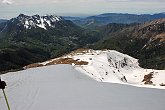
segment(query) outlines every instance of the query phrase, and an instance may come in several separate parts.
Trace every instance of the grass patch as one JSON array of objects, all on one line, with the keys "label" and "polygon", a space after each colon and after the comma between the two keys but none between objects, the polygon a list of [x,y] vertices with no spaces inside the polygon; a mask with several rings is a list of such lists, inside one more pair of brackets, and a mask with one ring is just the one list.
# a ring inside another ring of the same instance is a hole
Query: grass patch
[{"label": "grass patch", "polygon": [[83,61],[75,60],[71,58],[59,58],[61,59],[57,59],[50,62],[45,65],[49,65],[60,64],[73,64],[74,63],[76,65],[86,65],[89,63],[85,61]]}]

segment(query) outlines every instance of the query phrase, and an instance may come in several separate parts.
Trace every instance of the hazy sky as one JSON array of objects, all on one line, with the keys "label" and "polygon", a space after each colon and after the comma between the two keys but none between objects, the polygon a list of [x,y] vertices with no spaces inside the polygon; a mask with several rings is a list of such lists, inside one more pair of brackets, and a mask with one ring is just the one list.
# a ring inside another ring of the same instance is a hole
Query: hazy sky
[{"label": "hazy sky", "polygon": [[148,13],[152,14],[154,13],[165,12],[165,0],[0,0],[0,18],[7,18],[7,19],[18,16],[21,12],[22,13],[30,15],[38,14],[42,15],[47,14],[51,14],[71,16],[83,16],[99,14],[104,13],[130,13],[143,14]]}]

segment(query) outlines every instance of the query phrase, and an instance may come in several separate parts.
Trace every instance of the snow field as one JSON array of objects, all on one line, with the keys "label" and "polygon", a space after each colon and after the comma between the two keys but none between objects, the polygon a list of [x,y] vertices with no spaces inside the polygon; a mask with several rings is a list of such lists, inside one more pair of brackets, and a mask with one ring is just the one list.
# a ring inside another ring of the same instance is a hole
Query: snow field
[{"label": "snow field", "polygon": [[[105,83],[96,81],[76,70],[70,65],[54,65],[50,66],[47,66],[29,69],[22,71],[4,74],[5,75],[1,75],[2,79],[6,81],[8,86],[7,85],[6,91],[11,109],[12,110],[70,110],[109,110],[107,109],[117,110],[164,110],[165,94],[165,90],[159,89],[140,88],[127,85],[116,84],[112,83]],[[7,110],[4,98],[2,93],[0,90],[0,110]]]}]

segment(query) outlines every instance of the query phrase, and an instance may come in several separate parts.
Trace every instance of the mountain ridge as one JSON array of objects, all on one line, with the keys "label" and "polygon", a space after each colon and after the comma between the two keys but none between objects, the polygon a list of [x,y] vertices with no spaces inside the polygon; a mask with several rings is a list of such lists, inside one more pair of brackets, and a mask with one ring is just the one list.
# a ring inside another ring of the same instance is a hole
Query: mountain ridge
[{"label": "mountain ridge", "polygon": [[50,15],[42,16],[36,15],[32,16],[28,16],[21,13],[18,17],[10,19],[5,25],[1,32],[0,33],[0,71],[5,71],[11,69],[17,69],[17,68],[21,69],[25,65],[41,61],[46,60],[50,58],[60,56],[66,53],[83,46],[89,43],[97,42],[100,38],[99,33],[94,31],[88,31],[76,25],[71,21],[62,19],[63,18],[58,18],[55,16]]},{"label": "mountain ridge", "polygon": [[[32,28],[26,28],[25,23],[27,18],[31,20],[32,16],[22,15],[19,16],[8,21],[4,31],[0,33],[0,40],[1,38],[0,45],[0,66],[3,71],[11,69],[15,69],[19,68],[20,70],[24,66],[32,63],[39,62],[52,58],[61,56],[66,53],[70,52],[73,50],[84,47],[88,47],[96,49],[102,49],[106,48],[110,49],[114,49],[120,52],[125,53],[136,58],[140,59],[140,65],[143,67],[159,69],[164,69],[164,32],[164,20],[159,19],[159,20],[141,24],[135,24],[137,23],[129,24],[123,24],[113,23],[103,26],[98,27],[94,30],[86,29],[80,27],[73,23],[72,21],[63,19],[58,22],[55,21],[55,27],[50,26],[45,29],[41,27],[36,26],[37,22],[33,22]],[[15,22],[15,24],[11,25],[13,19],[17,19],[19,22]],[[33,18],[40,19],[42,18],[38,15],[34,15]],[[44,23],[48,25],[47,21]],[[19,21],[18,18],[21,20]]]},{"label": "mountain ridge", "polygon": [[60,23],[57,22],[63,22],[63,18],[53,15],[46,15],[42,16],[38,15],[27,16],[29,15],[20,14],[18,17],[10,19],[7,24],[7,26],[1,31],[3,32],[14,31],[18,31],[26,29],[39,28],[41,28],[47,30],[47,28],[56,28],[54,27]]},{"label": "mountain ridge", "polygon": [[93,46],[92,47],[96,49],[104,49],[102,48],[114,49],[127,54],[134,57],[139,59],[140,61],[140,65],[145,68],[145,67],[159,69],[163,69],[165,68],[164,66],[165,50],[165,35],[165,18],[161,19],[159,19],[149,22],[142,24],[134,25],[136,26],[127,27],[121,30],[115,32],[107,31],[107,30],[111,30],[111,28],[107,28],[106,30],[101,30],[104,31],[101,33],[108,32],[110,32],[105,35],[106,36],[103,40],[97,43]]},{"label": "mountain ridge", "polygon": [[114,50],[103,50],[83,49],[83,48],[71,52],[71,53],[62,56],[54,59],[51,59],[47,61],[28,65],[23,68],[26,70],[33,68],[39,67],[41,68],[45,66],[55,65],[64,64],[68,64],[73,66],[73,68],[87,75],[93,79],[99,82],[117,83],[122,84],[126,84],[134,86],[143,87],[165,89],[163,85],[165,85],[165,73],[164,75],[165,70],[143,69],[145,68],[140,67],[139,64],[138,59],[136,59],[128,55],[118,52]]},{"label": "mountain ridge", "polygon": [[[69,19],[71,20],[76,24],[83,27],[88,28],[94,28],[99,26],[106,25],[109,23],[120,23],[125,24],[138,23],[142,23],[154,20],[154,19],[165,18],[165,14],[164,13],[148,14],[136,14],[120,13],[105,13],[103,14],[91,16],[85,18],[75,19]],[[90,26],[89,23],[89,22],[91,22]],[[66,19],[68,19],[67,17]]]}]

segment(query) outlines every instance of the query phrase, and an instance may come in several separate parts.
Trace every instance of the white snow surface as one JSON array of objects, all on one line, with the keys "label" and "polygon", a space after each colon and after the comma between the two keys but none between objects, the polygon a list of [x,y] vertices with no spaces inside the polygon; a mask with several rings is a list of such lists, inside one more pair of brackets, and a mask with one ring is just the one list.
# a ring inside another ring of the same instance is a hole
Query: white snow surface
[{"label": "white snow surface", "polygon": [[47,30],[47,27],[53,27],[54,28],[56,23],[62,20],[62,18],[54,15],[50,15],[40,16],[39,15],[29,16],[24,15],[24,17],[19,17],[19,19],[26,29],[31,29],[33,27],[34,28],[39,27],[44,29]]},{"label": "white snow surface", "polygon": [[[115,83],[125,84],[130,85],[142,87],[157,88],[161,89],[165,89],[165,86],[160,86],[161,84],[165,84],[165,70],[161,70],[145,69],[140,67],[138,61],[138,59],[136,59],[125,54],[123,54],[114,50],[104,50],[106,51],[98,50],[94,50],[91,49],[83,51],[77,53],[75,52],[72,53],[62,57],[67,58],[72,58],[76,60],[89,62],[88,63],[88,65],[71,65],[77,70],[85,74],[98,81],[104,82]],[[145,83],[143,80],[145,75],[149,75],[147,74],[152,73],[153,75],[151,80],[152,82],[152,84],[143,84]],[[45,61],[47,62],[45,62],[41,63],[45,65],[50,62],[48,61]],[[54,61],[52,60],[54,59],[50,60],[50,61]]]},{"label": "white snow surface", "polygon": [[[6,81],[7,87],[5,90],[7,95],[11,110],[164,110],[165,94],[165,90],[161,89],[143,88],[136,87],[132,86],[112,83],[105,83],[96,81],[84,74],[76,70],[70,65],[54,65],[50,66],[47,66],[35,68],[28,69],[23,71],[9,73],[1,75],[2,79]],[[7,106],[6,106],[2,91],[0,89],[0,110],[7,110]],[[105,52],[101,53],[100,54],[103,61],[104,59]],[[98,66],[100,62],[101,62],[99,58],[98,60]],[[114,80],[118,80],[117,79],[114,75]],[[81,56],[77,56],[78,58],[82,58]],[[102,73],[99,77],[103,77]],[[84,57],[85,60],[88,57]],[[92,69],[92,66],[88,68]],[[139,68],[135,65],[134,67]],[[100,57],[95,57],[96,59]],[[109,80],[109,78],[106,79]]]}]

